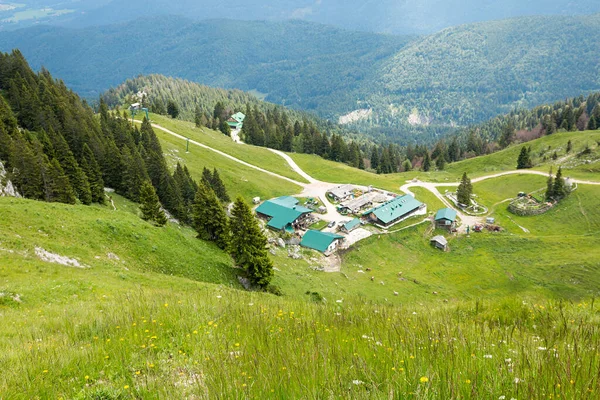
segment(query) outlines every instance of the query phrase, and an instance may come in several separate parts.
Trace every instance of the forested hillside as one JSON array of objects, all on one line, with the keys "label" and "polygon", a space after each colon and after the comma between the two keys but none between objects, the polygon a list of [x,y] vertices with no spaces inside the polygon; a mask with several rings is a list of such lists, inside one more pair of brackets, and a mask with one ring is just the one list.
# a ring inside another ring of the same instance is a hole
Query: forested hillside
[{"label": "forested hillside", "polygon": [[18,192],[26,198],[73,204],[80,202],[86,205],[105,202],[104,186],[108,187],[134,201],[140,200],[140,192],[145,182],[151,182],[165,208],[182,221],[190,222],[191,203],[194,198],[196,185],[186,168],[178,165],[173,174],[168,169],[161,146],[149,123],[142,124],[141,130],[132,127],[127,119],[109,112],[108,108],[103,102],[100,106],[100,118],[96,118],[92,109],[62,83],[53,79],[46,69],[37,74],[32,71],[19,51],[15,51],[11,54],[0,54],[0,88],[4,96],[0,96],[0,159],[8,172],[6,178],[14,183]]},{"label": "forested hillside", "polygon": [[[591,16],[567,17],[531,17],[460,26],[421,38],[400,37],[352,32],[301,21],[275,22],[247,22],[219,20],[196,23],[179,17],[139,20],[127,24],[78,30],[44,27],[0,34],[0,49],[20,48],[36,68],[44,65],[80,93],[94,98],[102,91],[140,74],[158,73],[187,79],[212,86],[256,91],[268,101],[299,109],[312,111],[335,122],[341,116],[356,110],[372,110],[369,114],[349,125],[377,140],[389,140],[402,144],[434,141],[460,127],[482,122],[499,114],[588,93],[599,89],[600,36],[590,33],[600,29],[600,14]],[[150,40],[129,40],[131,32],[152,32]]]},{"label": "forested hillside", "polygon": [[386,136],[394,137],[407,126],[441,132],[455,126],[463,126],[483,121],[516,108],[528,108],[600,89],[600,56],[597,51],[600,46],[600,38],[592,33],[600,27],[600,15],[581,17],[534,17],[482,23],[451,28],[413,43],[388,60],[376,76],[373,93],[367,96],[369,106],[375,109],[374,117],[366,123],[359,124],[366,128],[380,126]]},{"label": "forested hillside", "polygon": [[[256,90],[266,95],[266,100],[301,109],[318,110],[323,115],[334,114],[342,103],[347,110],[354,107],[358,87],[382,60],[394,54],[406,44],[409,38],[353,32],[302,21],[274,22],[246,22],[227,20],[216,20],[197,23],[180,17],[159,17],[139,20],[126,24],[76,30],[43,26],[0,34],[0,48],[7,51],[19,47],[34,68],[46,67],[84,97],[96,98],[101,92],[130,78],[143,74],[157,73],[186,79],[216,87]],[[148,35],[131,38],[132,32],[152,32]]]}]

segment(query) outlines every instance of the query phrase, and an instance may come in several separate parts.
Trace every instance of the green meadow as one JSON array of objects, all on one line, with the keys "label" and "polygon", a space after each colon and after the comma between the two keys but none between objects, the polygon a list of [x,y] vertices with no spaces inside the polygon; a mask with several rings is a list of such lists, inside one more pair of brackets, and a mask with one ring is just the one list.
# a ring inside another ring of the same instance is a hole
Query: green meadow
[{"label": "green meadow", "polygon": [[[399,230],[424,218],[418,216],[396,227],[396,233],[374,235],[341,254],[341,272],[331,273],[314,271],[322,261],[314,252],[302,249],[303,261],[289,258],[286,249],[274,249],[275,283],[284,296],[244,291],[237,279],[238,272],[229,256],[214,245],[197,239],[194,231],[171,222],[161,229],[139,219],[137,205],[112,193],[116,211],[111,205],[86,207],[0,197],[0,399],[41,399],[300,398],[529,399],[540,398],[597,399],[600,390],[599,371],[600,313],[594,299],[600,294],[600,186],[582,185],[556,207],[540,217],[518,217],[507,212],[508,201],[521,191],[532,192],[545,188],[545,176],[510,175],[473,184],[476,196],[505,230],[454,236],[425,224]],[[186,154],[185,141],[156,130],[170,165],[183,162],[197,180],[205,167],[218,169],[231,195],[270,197],[299,192],[298,186],[236,163],[216,153],[192,145]],[[376,175],[304,155],[292,155],[306,172],[322,180],[368,184],[394,190],[413,177],[454,181],[465,167],[472,177],[488,174],[480,168],[513,169],[509,161],[519,150],[517,146],[496,154],[459,163],[443,172]],[[235,145],[211,131],[177,131],[179,122],[163,119],[160,124],[271,171],[285,175],[286,163],[268,150]],[[532,148],[556,146],[570,136],[576,149],[589,139],[583,134],[558,134],[531,144]],[[411,187],[417,198],[427,204],[430,215],[444,205],[429,190]],[[43,250],[78,262],[78,267],[43,261],[36,252]],[[437,233],[449,238],[449,253],[433,249],[428,240]],[[574,169],[582,178],[599,179],[580,165]]]}]

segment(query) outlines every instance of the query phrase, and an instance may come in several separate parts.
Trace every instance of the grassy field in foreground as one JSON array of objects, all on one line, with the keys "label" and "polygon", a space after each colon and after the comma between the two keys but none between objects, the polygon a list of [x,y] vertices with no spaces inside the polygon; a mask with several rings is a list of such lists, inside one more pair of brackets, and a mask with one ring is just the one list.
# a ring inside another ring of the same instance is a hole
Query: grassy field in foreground
[{"label": "grassy field in foreground", "polygon": [[281,157],[263,147],[236,144],[228,137],[219,132],[204,127],[200,128],[196,128],[194,124],[186,121],[176,120],[163,116],[155,114],[150,114],[152,122],[181,135],[213,148],[224,152],[248,163],[259,166],[264,169],[295,180],[302,183],[308,183],[305,179],[292,170],[288,163]]},{"label": "grassy field in foreground", "polygon": [[[550,302],[536,303],[520,296],[509,301],[482,301],[432,307],[414,304],[405,306],[370,305],[351,301],[318,303],[285,299],[269,295],[243,292],[154,273],[128,272],[130,279],[123,279],[112,269],[76,270],[29,260],[22,269],[1,267],[0,328],[0,392],[5,399],[69,399],[276,398],[344,398],[363,399],[386,398],[444,399],[489,398],[561,398],[596,399],[600,389],[597,372],[600,365],[597,345],[600,340],[600,316],[593,302],[569,303]],[[31,282],[46,282],[48,296],[7,292],[6,283],[26,272]],[[20,294],[18,302],[11,299]]]}]

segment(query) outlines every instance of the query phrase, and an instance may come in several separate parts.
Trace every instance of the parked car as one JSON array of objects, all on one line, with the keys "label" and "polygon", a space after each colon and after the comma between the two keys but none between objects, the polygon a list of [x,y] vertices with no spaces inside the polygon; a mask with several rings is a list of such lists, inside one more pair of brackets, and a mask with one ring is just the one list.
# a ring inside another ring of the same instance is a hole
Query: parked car
[{"label": "parked car", "polygon": [[336,224],[336,222],[335,221],[331,221],[327,226],[329,228],[331,228],[335,226]]}]

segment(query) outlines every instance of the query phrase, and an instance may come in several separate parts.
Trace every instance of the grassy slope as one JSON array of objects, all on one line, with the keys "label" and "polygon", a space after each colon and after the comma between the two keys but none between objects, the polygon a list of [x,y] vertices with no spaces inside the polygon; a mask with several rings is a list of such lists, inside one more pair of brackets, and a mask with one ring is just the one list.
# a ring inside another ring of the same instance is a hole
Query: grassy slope
[{"label": "grassy slope", "polygon": [[[33,260],[25,266],[30,281],[45,282],[52,295],[45,297],[34,294],[22,296],[22,302],[0,306],[3,323],[0,327],[0,392],[9,399],[52,398],[92,399],[223,398],[370,398],[405,397],[411,392],[416,399],[447,398],[488,398],[509,397],[540,398],[552,393],[568,398],[594,399],[599,389],[595,372],[600,362],[595,347],[599,339],[598,312],[589,304],[571,305],[521,302],[522,298],[508,302],[483,302],[431,308],[415,305],[404,307],[372,306],[351,302],[318,305],[229,289],[151,273],[128,272],[130,279],[123,279],[109,268],[97,271],[70,269]],[[3,285],[20,273],[11,269],[2,271]]]},{"label": "grassy slope", "polygon": [[267,170],[303,183],[308,183],[305,179],[292,170],[288,163],[279,156],[262,147],[247,145],[237,145],[233,143],[231,139],[219,132],[206,128],[195,128],[194,124],[186,121],[177,120],[151,113],[150,117],[153,123],[156,123],[179,134],[218,150],[223,151],[241,160],[254,165],[258,165]]},{"label": "grassy slope", "polygon": [[[347,183],[350,176],[354,183],[374,186],[397,191],[399,187],[407,181],[416,177],[425,181],[437,182],[458,181],[465,170],[473,178],[516,169],[516,162],[522,145],[514,145],[502,151],[487,156],[479,157],[449,164],[444,171],[425,172],[419,171],[386,175],[379,175],[355,169],[346,165],[325,160],[317,156],[301,154],[290,154],[296,163],[307,173],[317,179],[337,183]],[[600,155],[600,151],[596,142],[600,140],[600,130],[592,132],[577,132],[559,133],[527,143],[531,147],[536,170],[547,172],[552,165],[555,171],[559,166],[563,165],[565,175],[580,179],[599,180],[598,175],[600,171],[599,160],[586,164],[577,160],[575,154],[583,150],[586,145],[590,145],[594,152],[596,160]],[[565,156],[566,144],[571,139],[573,146],[573,150],[569,156]],[[543,149],[550,160],[544,162],[539,155]],[[555,149],[560,157],[553,162],[550,158]]]},{"label": "grassy slope", "polygon": [[[232,198],[239,195],[249,201],[254,197],[268,198],[299,193],[302,188],[287,181],[269,175],[238,163],[209,150],[190,144],[189,153],[186,153],[186,142],[155,128],[155,130],[170,165],[174,166],[178,161],[187,166],[194,179],[200,180],[203,168],[217,168]],[[260,159],[255,163],[260,165]]]},{"label": "grassy slope", "polygon": [[[192,229],[171,224],[164,228],[157,228],[136,216],[137,206],[123,198],[113,194],[118,211],[103,207],[70,206],[56,203],[52,204],[18,199],[0,198],[0,238],[1,248],[13,250],[12,254],[3,251],[2,256],[10,256],[14,261],[1,263],[4,270],[19,266],[19,260],[25,259],[28,264],[35,255],[35,247],[40,247],[50,252],[78,259],[83,264],[92,268],[88,272],[94,275],[98,269],[106,269],[123,274],[125,280],[129,271],[146,272],[150,271],[170,275],[180,276],[196,280],[238,286],[230,257],[212,244],[197,240]],[[24,273],[18,290],[39,290],[30,286],[31,282]],[[116,255],[118,260],[110,257],[109,253]]]},{"label": "grassy slope", "polygon": [[[597,239],[600,226],[600,187],[582,186],[552,212],[535,218],[511,218],[532,231],[528,234],[509,222],[503,205],[496,206],[494,213],[507,232],[450,239],[451,253],[442,253],[429,247],[425,225],[390,235],[374,236],[344,255],[343,273],[325,274],[309,270],[307,262],[288,259],[285,250],[278,250],[276,283],[289,295],[283,298],[231,290],[227,286],[237,286],[229,257],[211,245],[195,239],[193,231],[172,225],[155,229],[135,216],[136,205],[114,195],[119,212],[103,207],[73,206],[0,198],[0,319],[0,392],[7,398],[95,398],[252,397],[257,398],[332,397],[375,398],[413,394],[415,398],[538,398],[550,395],[571,398],[594,399],[600,389],[596,373],[600,363],[595,347],[600,339],[598,311],[589,304],[547,304],[546,298],[577,299],[596,296],[600,287]],[[520,191],[536,190],[544,185],[544,177],[512,176],[475,184],[481,202],[490,206]],[[76,269],[42,262],[33,255],[34,246],[79,259],[91,269]],[[191,151],[187,166],[197,175],[204,164],[223,168],[225,160]],[[433,209],[440,206],[438,199],[418,189],[414,192]],[[326,296],[325,305],[312,305],[306,290]],[[357,273],[359,266],[373,268],[366,274]],[[464,303],[468,299],[486,298],[486,302]],[[118,254],[120,261],[109,259],[108,252]],[[159,133],[165,148],[171,143]],[[18,293],[21,303],[10,299]],[[205,284],[197,280],[226,284]],[[256,172],[250,184],[256,185]]]}]

